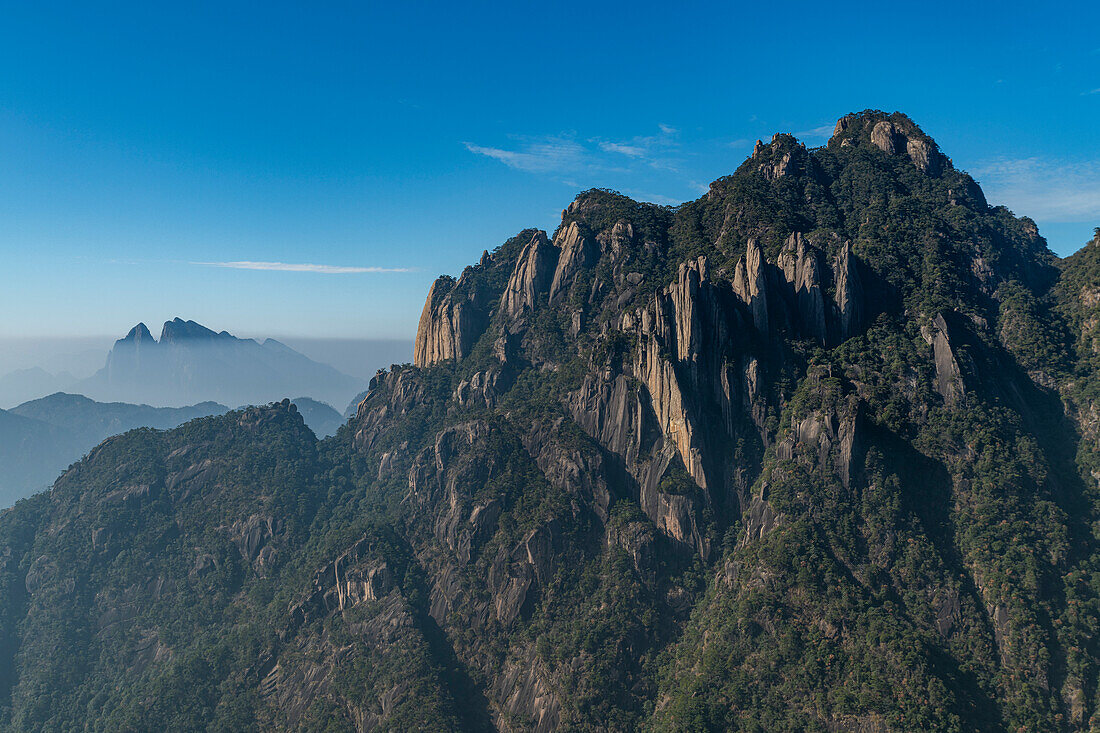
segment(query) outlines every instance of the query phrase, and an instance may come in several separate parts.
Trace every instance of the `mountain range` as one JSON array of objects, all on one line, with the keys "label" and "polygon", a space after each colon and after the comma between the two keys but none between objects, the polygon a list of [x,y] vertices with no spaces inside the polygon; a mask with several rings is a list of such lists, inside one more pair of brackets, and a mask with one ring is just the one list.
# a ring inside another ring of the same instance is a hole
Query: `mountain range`
[{"label": "mountain range", "polygon": [[[132,431],[101,443],[43,492],[0,514],[0,725],[17,730],[387,730],[1088,731],[1100,725],[1100,233],[1072,258],[1054,257],[1032,221],[994,204],[908,116],[871,110],[841,118],[827,144],[813,149],[779,133],[697,200],[673,207],[641,203],[609,190],[586,190],[569,203],[555,232],[524,229],[454,277],[440,277],[426,296],[411,363],[377,374],[348,424],[319,442],[289,400],[198,419],[170,431]],[[135,328],[104,371],[126,381],[176,347]]]},{"label": "mountain range", "polygon": [[[10,410],[0,410],[0,508],[8,507],[20,499],[45,488],[72,463],[106,438],[139,428],[170,429],[195,418],[223,414],[230,408],[212,401],[179,408],[155,407],[122,403],[101,403],[77,394],[56,393],[46,397],[26,402]],[[300,410],[307,427],[319,437],[331,436],[345,422],[340,413],[326,404],[302,396],[291,401]]]},{"label": "mountain range", "polygon": [[154,339],[145,324],[140,323],[114,345],[103,368],[89,378],[77,382],[68,390],[102,401],[118,401],[166,406],[177,406],[206,401],[215,401],[232,405],[261,404],[308,392],[308,397],[341,407],[365,387],[361,380],[341,373],[327,365],[316,362],[276,340],[239,339],[225,331],[215,332],[195,322],[176,318],[163,324],[159,340]]},{"label": "mountain range", "polygon": [[81,395],[57,393],[47,397],[24,403],[10,410],[0,410],[0,429],[3,437],[0,441],[0,507],[8,507],[17,500],[49,486],[57,476],[105,438],[137,428],[169,429],[194,418],[225,413],[230,408],[211,402],[180,408],[164,408],[118,403],[99,403]]}]

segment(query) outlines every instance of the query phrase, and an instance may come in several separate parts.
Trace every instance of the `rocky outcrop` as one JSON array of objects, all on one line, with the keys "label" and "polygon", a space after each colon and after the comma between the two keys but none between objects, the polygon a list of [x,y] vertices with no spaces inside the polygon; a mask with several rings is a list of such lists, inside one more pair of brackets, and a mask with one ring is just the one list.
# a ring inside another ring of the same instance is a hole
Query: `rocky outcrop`
[{"label": "rocky outcrop", "polygon": [[711,547],[699,514],[703,508],[709,504],[709,494],[687,486],[688,493],[671,493],[663,488],[663,479],[670,474],[670,470],[680,459],[674,447],[666,445],[664,449],[646,466],[640,482],[639,505],[659,531],[683,548],[687,548],[705,558],[710,558]]},{"label": "rocky outcrop", "polygon": [[834,285],[833,300],[837,314],[837,322],[838,341],[844,341],[861,332],[865,321],[865,297],[856,257],[852,254],[851,242],[845,241],[833,263]]},{"label": "rocky outcrop", "polygon": [[651,585],[656,581],[657,571],[657,558],[656,537],[651,525],[641,522],[625,522],[609,525],[607,533],[607,542],[609,547],[620,549],[628,555],[635,571],[642,580]]},{"label": "rocky outcrop", "polygon": [[599,256],[599,246],[591,239],[583,234],[576,220],[557,233],[553,245],[560,250],[560,255],[550,288],[549,296],[551,303],[561,302],[571,289],[580,273],[595,264]]},{"label": "rocky outcrop", "polygon": [[943,399],[945,404],[950,407],[956,405],[965,394],[965,386],[949,333],[949,327],[943,315],[938,313],[930,323],[922,326],[921,333],[925,340],[932,348],[933,361],[935,370],[934,389]]},{"label": "rocky outcrop", "polygon": [[[938,176],[950,164],[939,150],[935,142],[919,133],[915,126],[906,119],[904,126],[900,127],[890,120],[883,119],[875,123],[870,134],[870,143],[890,155],[905,154],[920,171],[932,176]],[[841,125],[838,121],[837,129],[842,132]]]},{"label": "rocky outcrop", "polygon": [[493,615],[503,626],[509,626],[522,616],[529,616],[535,596],[540,588],[547,585],[555,572],[560,543],[560,530],[557,523],[552,521],[529,531],[513,548],[501,547],[490,568],[488,576],[488,589],[492,597]]},{"label": "rocky outcrop", "polygon": [[839,119],[834,127],[832,137],[837,137],[849,129],[848,128],[859,118],[856,114],[847,114]]},{"label": "rocky outcrop", "polygon": [[453,359],[461,359],[467,354],[488,325],[487,304],[481,290],[475,287],[461,287],[466,283],[447,277],[442,277],[436,280],[429,291],[420,319],[414,346],[414,365],[422,367]]},{"label": "rocky outcrop", "polygon": [[[559,728],[561,703],[548,682],[549,674],[545,667],[532,651],[528,651],[523,657],[509,660],[504,666],[493,689],[494,697],[502,701],[502,711],[505,715],[532,722],[521,729],[538,733],[548,733]],[[497,725],[500,731],[521,730],[499,719]]]},{"label": "rocky outcrop", "polygon": [[271,515],[253,514],[248,519],[235,521],[230,527],[225,528],[230,539],[237,548],[242,558],[260,577],[264,577],[278,555],[278,551],[273,541],[282,530],[281,523]]},{"label": "rocky outcrop", "polygon": [[500,310],[506,319],[514,320],[533,310],[539,298],[547,294],[553,281],[561,251],[557,246],[551,245],[544,231],[537,231],[524,247],[520,254],[514,271],[509,280],[502,297]]},{"label": "rocky outcrop", "polygon": [[[740,335],[749,327],[732,291],[739,289],[750,305],[767,308],[762,254],[754,241],[748,246],[753,282],[750,288],[744,275],[734,286],[713,280],[705,256],[680,264],[675,280],[655,295],[648,305],[622,313],[618,325],[635,343],[623,364],[624,374],[604,373],[590,375],[567,402],[574,419],[600,444],[620,458],[642,508],[664,535],[707,556],[708,543],[700,523],[700,511],[714,503],[733,505],[746,488],[745,475],[739,468],[730,476],[705,458],[726,449],[738,440],[758,441],[756,421],[763,425],[758,362],[735,356]],[[688,476],[686,483],[676,477],[676,465]]]},{"label": "rocky outcrop", "polygon": [[407,368],[396,368],[390,372],[380,372],[370,381],[370,390],[358,406],[355,420],[354,447],[363,452],[371,450],[389,421],[407,414],[424,400],[425,390],[421,377],[416,370]]},{"label": "rocky outcrop", "polygon": [[329,614],[337,612],[364,601],[379,600],[394,588],[394,577],[386,561],[378,557],[374,547],[373,538],[367,536],[354,543],[336,558],[316,571],[309,588],[302,598],[289,608],[283,627],[279,631],[280,639],[289,639],[303,626]]},{"label": "rocky outcrop", "polygon": [[467,379],[462,380],[456,388],[453,397],[456,403],[464,407],[486,406],[491,409],[496,403],[497,397],[503,390],[500,385],[502,381],[502,372],[498,369],[476,372]]},{"label": "rocky outcrop", "polygon": [[[860,427],[860,413],[858,403],[854,401],[837,409],[819,410],[793,422],[791,431],[784,439],[776,444],[776,455],[782,460],[801,459],[816,467],[830,469],[834,472],[845,489],[850,487],[853,474],[861,459],[863,449]],[[811,379],[819,380],[821,375],[812,375]]]},{"label": "rocky outcrop", "polygon": [[[823,242],[819,237],[812,242],[802,233],[794,232],[787,238],[773,265],[767,261],[757,241],[750,238],[746,246],[746,254],[735,263],[731,280],[733,293],[749,308],[756,329],[765,335],[784,328],[798,337],[812,340],[823,346],[832,346],[862,332],[867,322],[867,301],[860,266],[849,241],[839,245],[839,237],[834,234]],[[839,246],[830,265],[826,265],[825,251]]]},{"label": "rocky outcrop", "polygon": [[756,167],[766,180],[775,181],[789,175],[807,172],[811,167],[811,161],[804,146],[789,134],[778,133],[774,135],[770,143],[763,145],[758,141],[754,149],[752,160],[756,163]]},{"label": "rocky outcrop", "polygon": [[702,459],[702,450],[689,397],[684,391],[691,386],[681,383],[675,364],[665,357],[666,353],[674,354],[679,362],[696,360],[702,340],[700,318],[696,308],[701,278],[706,272],[705,260],[681,265],[678,281],[655,299],[653,307],[642,311],[639,326],[640,335],[643,339],[635,353],[632,368],[633,375],[646,386],[659,428],[666,439],[675,446],[688,472],[701,488],[707,488],[708,483]]},{"label": "rocky outcrop", "polygon": [[870,137],[871,144],[877,147],[887,154],[892,155],[897,154],[904,144],[904,136],[902,136],[893,123],[887,120],[883,120],[876,123],[872,129]]},{"label": "rocky outcrop", "polygon": [[580,388],[569,396],[568,407],[574,420],[605,449],[621,457],[625,466],[638,466],[662,438],[648,398],[638,382],[626,375],[587,374]]},{"label": "rocky outcrop", "polygon": [[825,299],[822,284],[822,275],[816,251],[807,245],[805,238],[800,233],[791,233],[778,257],[777,266],[787,283],[788,296],[794,307],[797,330],[802,336],[815,340],[822,345],[826,345],[827,337]]},{"label": "rocky outcrop", "polygon": [[745,259],[737,261],[733,282],[733,290],[749,308],[752,314],[753,322],[757,330],[766,334],[769,329],[769,321],[766,264],[763,252],[759,244],[753,237],[747,241]]},{"label": "rocky outcrop", "polygon": [[935,143],[929,140],[918,138],[907,138],[906,143],[906,151],[910,159],[919,170],[930,175],[938,175],[942,168],[944,160]]},{"label": "rocky outcrop", "polygon": [[762,493],[753,497],[747,508],[744,516],[745,522],[745,530],[741,539],[741,545],[744,547],[761,540],[778,526],[780,522],[779,517],[769,502],[763,498]]},{"label": "rocky outcrop", "polygon": [[484,485],[494,466],[493,456],[487,455],[483,442],[495,433],[487,422],[476,420],[452,426],[438,433],[433,443],[419,452],[408,472],[408,500],[423,506],[427,512],[435,511],[434,534],[461,557],[467,559],[480,533],[478,525],[490,519],[491,515],[471,503],[478,488]]},{"label": "rocky outcrop", "polygon": [[[612,497],[610,472],[602,455],[591,446],[578,445],[573,436],[563,434],[561,421],[551,423],[538,423],[522,434],[521,439],[526,450],[533,459],[546,480],[554,487],[576,498],[580,505],[590,509],[605,523],[608,519]],[[570,408],[580,415],[589,416],[580,404],[571,404]],[[604,403],[597,398],[595,409],[597,415],[602,409]],[[622,425],[617,421],[605,423],[614,429],[621,429]],[[615,443],[617,435],[610,438]],[[624,442],[624,452],[629,451]]]},{"label": "rocky outcrop", "polygon": [[318,702],[327,701],[341,711],[355,730],[367,732],[386,726],[401,708],[416,705],[415,691],[409,680],[401,678],[401,671],[410,674],[415,670],[399,670],[396,676],[378,687],[359,690],[349,695],[348,685],[338,683],[348,677],[348,664],[358,655],[362,663],[378,663],[401,664],[393,659],[425,645],[413,615],[405,599],[398,593],[387,592],[372,599],[374,606],[357,613],[354,622],[342,618],[342,634],[338,636],[328,630],[293,641],[271,666],[258,685],[258,698],[277,722],[276,729],[300,729]]}]

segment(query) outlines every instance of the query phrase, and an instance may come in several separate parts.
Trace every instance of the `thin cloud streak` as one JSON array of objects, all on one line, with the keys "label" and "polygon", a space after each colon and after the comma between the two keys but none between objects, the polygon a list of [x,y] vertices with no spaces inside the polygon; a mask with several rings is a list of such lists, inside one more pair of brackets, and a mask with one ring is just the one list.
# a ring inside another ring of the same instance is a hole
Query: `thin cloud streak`
[{"label": "thin cloud streak", "polygon": [[[514,169],[554,179],[571,188],[595,185],[607,185],[644,200],[667,205],[677,205],[698,192],[706,192],[710,187],[698,183],[700,153],[690,149],[681,138],[680,130],[666,123],[659,123],[651,134],[619,138],[583,137],[574,132],[565,132],[552,136],[509,136],[513,142],[505,147],[482,145],[472,142],[461,143],[468,152],[494,160]],[[724,155],[725,142],[709,141],[703,144],[719,148],[718,155]]]},{"label": "thin cloud streak", "polygon": [[518,144],[509,148],[482,145],[469,141],[461,143],[469,152],[493,159],[515,169],[528,172],[566,175],[620,172],[627,172],[623,165],[640,164],[663,170],[675,170],[677,160],[672,156],[678,151],[679,145],[675,138],[679,130],[663,123],[658,126],[659,131],[656,135],[639,136],[626,140],[609,140],[596,138],[580,141],[572,134],[536,137],[514,136]]},{"label": "thin cloud streak", "polygon": [[227,261],[223,262],[191,262],[192,265],[234,269],[287,272],[303,272],[319,274],[349,274],[372,273],[401,273],[414,272],[413,268],[394,268],[318,265],[319,264],[254,261]]},{"label": "thin cloud streak", "polygon": [[559,137],[549,137],[528,141],[522,150],[512,150],[478,145],[470,142],[463,143],[467,150],[473,153],[491,158],[513,168],[530,172],[555,172],[565,170],[575,170],[585,165],[587,151],[578,143],[571,139]]},{"label": "thin cloud streak", "polygon": [[613,152],[623,154],[632,157],[641,157],[646,154],[646,150],[641,146],[604,141],[599,142],[600,148],[606,152]]},{"label": "thin cloud streak", "polygon": [[811,129],[793,133],[795,137],[801,139],[827,139],[831,137],[834,130],[834,124],[826,124]]}]

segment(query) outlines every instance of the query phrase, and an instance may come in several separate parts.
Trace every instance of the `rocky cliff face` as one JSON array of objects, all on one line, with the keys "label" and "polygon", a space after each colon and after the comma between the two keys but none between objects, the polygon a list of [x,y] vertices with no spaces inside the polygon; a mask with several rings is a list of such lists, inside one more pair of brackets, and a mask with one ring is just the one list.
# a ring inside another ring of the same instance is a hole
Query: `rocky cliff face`
[{"label": "rocky cliff face", "polygon": [[[826,149],[810,152],[786,135],[760,145],[738,175],[716,182],[706,198],[672,213],[640,210],[602,191],[581,196],[566,210],[552,244],[536,236],[518,259],[498,312],[490,315],[483,339],[521,332],[520,347],[502,362],[565,371],[573,360],[585,363],[575,387],[557,393],[564,414],[602,451],[601,476],[585,498],[607,537],[613,536],[605,504],[633,502],[665,542],[710,564],[725,555],[722,587],[739,594],[786,583],[760,557],[761,547],[783,542],[806,520],[805,496],[834,485],[838,500],[905,484],[899,466],[923,460],[945,488],[938,516],[915,506],[885,523],[912,522],[908,531],[939,564],[926,580],[940,589],[910,609],[927,608],[947,655],[959,640],[943,630],[967,626],[986,646],[991,672],[951,703],[960,717],[977,716],[995,728],[1017,718],[1031,694],[1047,695],[1055,671],[1024,660],[1061,646],[1056,633],[1040,641],[1023,620],[1040,597],[1015,601],[1020,620],[986,578],[1007,569],[966,536],[994,530],[988,521],[1008,510],[1004,500],[975,487],[997,478],[965,466],[979,405],[1007,404],[1010,414],[978,421],[1029,434],[1013,413],[1026,420],[1052,409],[1049,386],[1020,373],[1013,344],[1000,341],[993,326],[1016,284],[1044,299],[1054,278],[1053,261],[1029,224],[989,209],[976,183],[953,167],[931,139],[905,117],[865,114],[842,117]],[[829,547],[835,561],[866,593],[890,577],[897,588],[911,582],[897,566],[895,526],[885,547],[879,535],[857,540],[823,529],[809,545]],[[867,184],[884,180],[891,197],[918,205],[914,220],[929,233],[923,241],[907,223],[884,218]],[[992,248],[944,235],[936,220],[961,206],[971,226],[990,235]],[[1013,488],[1014,502],[1038,512],[1050,485],[1031,477]],[[555,351],[553,333],[532,334],[533,314],[559,311],[566,352]],[[826,716],[820,722],[830,728],[889,723],[876,712],[868,716]],[[849,499],[824,512],[838,521],[867,522],[866,508],[852,512]],[[740,527],[736,552],[720,550],[721,533]],[[859,563],[885,563],[878,581],[855,572]],[[500,602],[512,609],[527,593],[509,585]],[[984,527],[943,534],[962,515]],[[957,571],[970,578],[974,591],[948,590]],[[1029,669],[1039,687],[1009,681],[1015,670]],[[1053,472],[1055,459],[1040,448],[1024,462],[1049,464]],[[1006,466],[1016,460],[990,447],[985,459]],[[669,691],[657,710],[675,710],[683,702]],[[1067,709],[1083,707],[1059,692],[1047,698]],[[1045,558],[1047,573],[1056,578],[1068,567]],[[821,614],[800,602],[800,615]],[[512,388],[491,404],[508,403]]]},{"label": "rocky cliff face", "polygon": [[[434,284],[420,320],[414,364],[378,374],[348,426],[317,447],[288,405],[229,415],[194,428],[102,447],[34,504],[4,517],[2,580],[11,591],[0,647],[19,671],[5,681],[16,726],[73,720],[88,709],[62,669],[25,666],[38,648],[98,644],[83,690],[123,679],[125,692],[101,692],[96,713],[105,721],[287,729],[639,730],[1086,730],[1097,724],[1100,484],[1095,376],[1100,239],[1068,263],[1055,260],[1030,221],[988,206],[978,187],[908,117],[869,112],[843,117],[827,146],[811,150],[780,134],[700,199],[669,210],[596,189],[578,196],[553,234],[526,229],[462,273]],[[199,706],[147,702],[193,673],[200,658],[211,683],[190,689]],[[32,702],[39,683],[60,690],[55,716]],[[57,618],[79,619],[76,642],[62,636]],[[145,518],[135,526],[110,518],[121,509]],[[208,628],[185,609],[197,597]]]},{"label": "rocky cliff face", "polygon": [[458,282],[448,278],[440,278],[431,287],[422,313],[414,346],[414,365],[427,366],[447,360],[461,358],[467,354],[484,327],[485,321],[484,304],[476,292],[464,297],[457,291]]}]

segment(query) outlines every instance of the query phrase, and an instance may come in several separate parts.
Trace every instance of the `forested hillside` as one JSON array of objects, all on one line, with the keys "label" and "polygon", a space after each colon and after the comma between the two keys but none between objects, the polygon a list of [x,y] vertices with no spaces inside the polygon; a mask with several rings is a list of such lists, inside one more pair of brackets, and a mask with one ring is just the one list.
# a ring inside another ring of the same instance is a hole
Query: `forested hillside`
[{"label": "forested hillside", "polygon": [[139,430],[106,441],[41,493],[0,516],[0,722],[13,730],[407,730],[1084,731],[1100,726],[1100,234],[1073,258],[1056,259],[1031,221],[987,202],[980,187],[905,115],[869,111],[842,118],[827,145],[813,150],[780,133],[699,199],[674,208],[638,203],[612,191],[588,190],[569,204],[555,233],[525,229],[455,277],[437,279],[424,305],[412,363],[378,374],[354,417],[332,437],[318,442],[289,401],[198,420],[167,432]]}]

